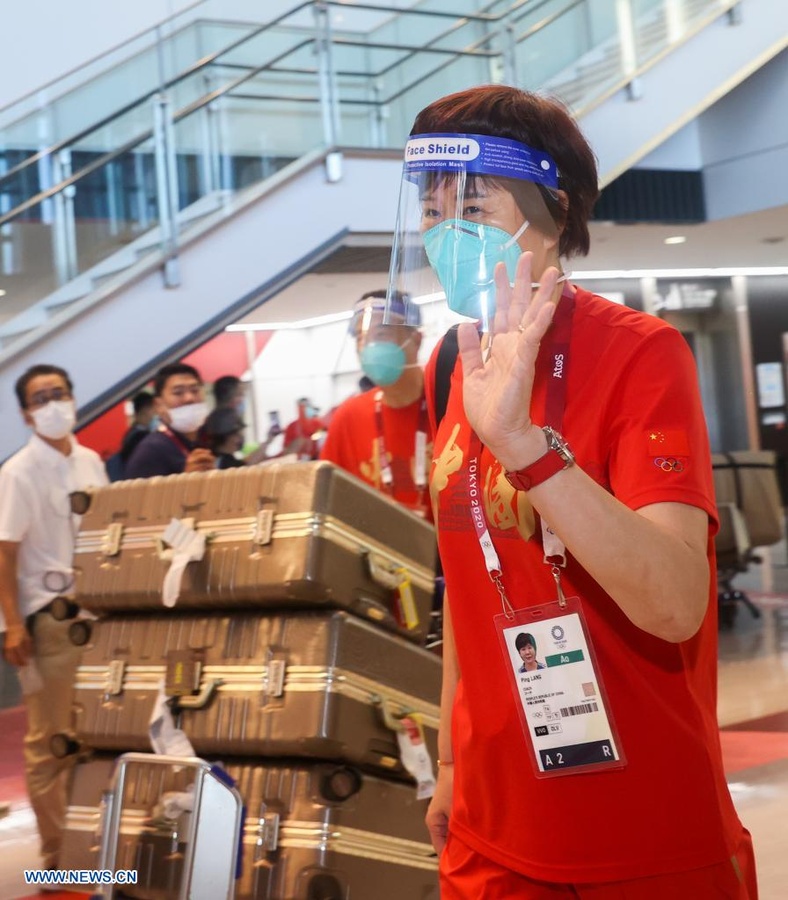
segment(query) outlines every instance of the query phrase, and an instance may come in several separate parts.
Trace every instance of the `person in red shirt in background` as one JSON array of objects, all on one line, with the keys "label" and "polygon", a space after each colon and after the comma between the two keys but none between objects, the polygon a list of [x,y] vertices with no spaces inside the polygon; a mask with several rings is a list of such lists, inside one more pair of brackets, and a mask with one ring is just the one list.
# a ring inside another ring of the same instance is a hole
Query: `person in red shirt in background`
[{"label": "person in red shirt in background", "polygon": [[320,458],[333,462],[423,517],[432,519],[427,486],[431,451],[422,369],[417,360],[421,340],[419,308],[412,304],[406,317],[405,302],[396,298],[392,301],[388,324],[383,323],[386,298],[386,290],[367,292],[355,305],[350,327],[364,374],[376,384],[372,389],[351,397],[334,410]]},{"label": "person in red shirt in background", "polygon": [[305,461],[318,459],[320,451],[321,441],[325,427],[324,423],[318,415],[318,410],[307,397],[302,397],[297,400],[298,414],[296,419],[287,425],[284,434],[283,448],[280,455],[296,454],[299,460]]}]

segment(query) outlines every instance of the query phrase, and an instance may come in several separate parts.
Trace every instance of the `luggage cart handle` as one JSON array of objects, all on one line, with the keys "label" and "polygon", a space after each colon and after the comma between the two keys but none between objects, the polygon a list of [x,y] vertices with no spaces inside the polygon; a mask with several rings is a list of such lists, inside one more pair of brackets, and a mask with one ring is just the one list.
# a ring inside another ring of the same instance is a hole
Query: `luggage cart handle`
[{"label": "luggage cart handle", "polygon": [[98,868],[101,870],[107,870],[114,867],[115,860],[113,855],[110,859],[110,843],[109,838],[111,830],[111,821],[115,798],[113,790],[104,790],[102,793],[100,814],[98,826],[100,835],[99,846]]}]

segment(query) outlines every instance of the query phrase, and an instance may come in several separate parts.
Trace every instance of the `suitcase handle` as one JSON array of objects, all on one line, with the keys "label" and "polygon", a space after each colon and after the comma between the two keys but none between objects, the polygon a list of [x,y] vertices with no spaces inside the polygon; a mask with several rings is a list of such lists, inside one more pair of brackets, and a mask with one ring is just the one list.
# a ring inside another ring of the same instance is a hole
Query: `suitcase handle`
[{"label": "suitcase handle", "polygon": [[[364,554],[369,576],[374,582],[390,592],[395,599],[395,604],[398,613],[395,617],[398,624],[411,631],[419,626],[419,617],[414,599],[409,575],[405,567],[400,563],[376,554],[370,550]],[[379,619],[378,615],[372,614],[371,617]],[[386,609],[386,615],[390,616],[391,612]]]},{"label": "suitcase handle", "polygon": [[375,554],[371,551],[367,551],[365,555],[366,563],[370,578],[379,585],[389,590],[393,591],[398,589],[403,580],[402,574],[402,566],[389,560]]},{"label": "suitcase handle", "polygon": [[191,696],[180,696],[172,698],[174,710],[191,709],[201,709],[206,706],[220,685],[224,683],[222,678],[215,678],[205,684],[199,694]]},{"label": "suitcase handle", "polygon": [[409,712],[403,707],[386,698],[375,694],[374,701],[378,706],[380,712],[384,723],[386,727],[395,732],[406,732],[405,727],[401,721],[402,717],[415,714]]}]

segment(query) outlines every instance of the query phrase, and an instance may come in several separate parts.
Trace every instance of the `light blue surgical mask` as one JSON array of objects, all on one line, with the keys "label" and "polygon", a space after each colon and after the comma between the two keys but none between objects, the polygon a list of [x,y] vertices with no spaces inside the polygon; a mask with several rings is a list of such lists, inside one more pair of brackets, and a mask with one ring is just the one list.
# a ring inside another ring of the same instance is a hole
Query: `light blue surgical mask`
[{"label": "light blue surgical mask", "polygon": [[482,319],[485,328],[494,314],[495,298],[494,272],[497,262],[504,262],[510,282],[514,282],[517,263],[522,252],[517,240],[529,226],[526,220],[514,235],[500,228],[459,219],[446,219],[423,234],[426,255],[444,290],[449,308],[456,313],[476,319]]},{"label": "light blue surgical mask", "polygon": [[406,355],[403,347],[395,343],[386,341],[372,341],[362,347],[359,355],[362,370],[376,385],[385,387],[394,383],[401,377],[405,368],[406,360]]}]

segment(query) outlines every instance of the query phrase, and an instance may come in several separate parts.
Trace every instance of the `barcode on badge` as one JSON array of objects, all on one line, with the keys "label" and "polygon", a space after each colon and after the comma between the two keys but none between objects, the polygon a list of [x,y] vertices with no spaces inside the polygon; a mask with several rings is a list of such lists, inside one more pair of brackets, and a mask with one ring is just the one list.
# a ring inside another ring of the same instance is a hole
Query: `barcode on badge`
[{"label": "barcode on badge", "polygon": [[598,705],[594,702],[589,702],[591,703],[580,704],[559,709],[561,716],[572,716],[586,714],[598,711]]}]

